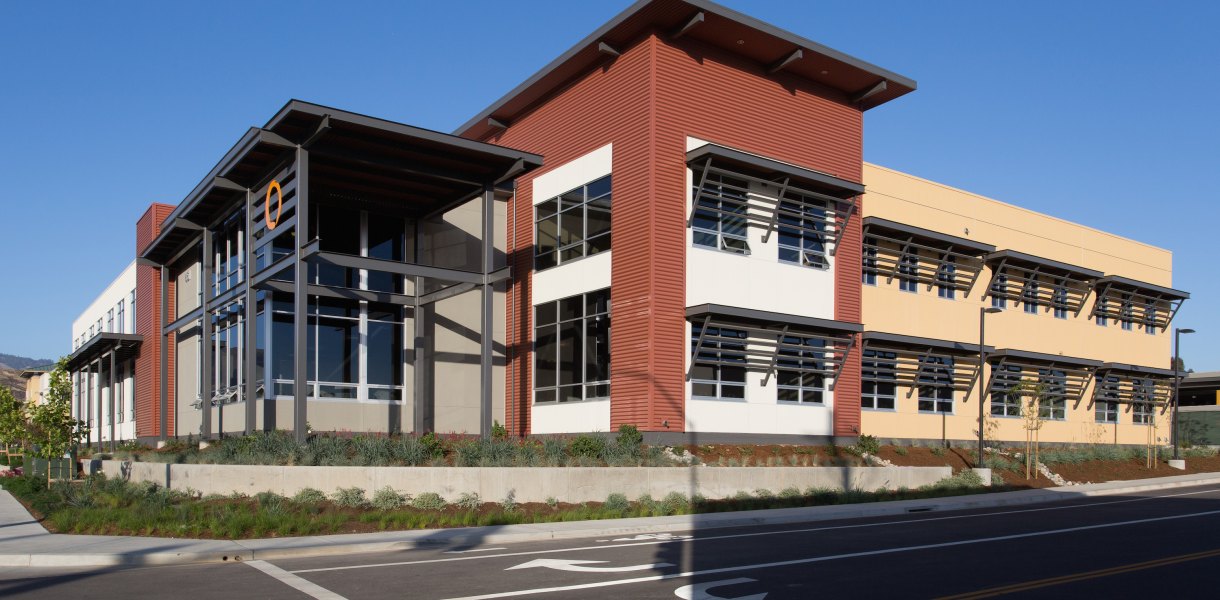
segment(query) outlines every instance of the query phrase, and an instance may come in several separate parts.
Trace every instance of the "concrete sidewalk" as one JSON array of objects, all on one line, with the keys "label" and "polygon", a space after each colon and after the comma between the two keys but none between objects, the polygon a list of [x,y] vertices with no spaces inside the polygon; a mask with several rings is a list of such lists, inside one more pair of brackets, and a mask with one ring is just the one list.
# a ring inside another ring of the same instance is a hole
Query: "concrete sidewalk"
[{"label": "concrete sidewalk", "polygon": [[1220,472],[1117,482],[930,499],[661,517],[429,530],[423,530],[231,541],[138,537],[51,534],[31,517],[24,507],[6,491],[0,491],[0,567],[94,567],[238,561],[402,550],[417,547],[445,548],[456,551],[481,545],[577,538],[604,537],[746,526],[791,524],[854,518],[899,515],[916,512],[1005,507],[1061,501],[1075,498],[1132,493],[1220,483]]}]

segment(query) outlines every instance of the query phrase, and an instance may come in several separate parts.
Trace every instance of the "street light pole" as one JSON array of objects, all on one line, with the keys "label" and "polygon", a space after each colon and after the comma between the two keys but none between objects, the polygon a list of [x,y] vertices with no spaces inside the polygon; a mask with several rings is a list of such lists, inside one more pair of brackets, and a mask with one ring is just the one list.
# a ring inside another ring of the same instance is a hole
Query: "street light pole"
[{"label": "street light pole", "polygon": [[979,338],[978,397],[978,454],[976,466],[981,469],[984,465],[984,427],[985,423],[984,408],[984,401],[986,392],[983,388],[984,384],[984,367],[986,363],[985,338],[985,315],[1003,312],[999,307],[980,307],[979,326],[980,334]]},{"label": "street light pole", "polygon": [[1180,454],[1178,438],[1179,423],[1178,418],[1179,394],[1180,385],[1179,366],[1180,357],[1179,352],[1181,334],[1190,334],[1196,331],[1188,328],[1175,328],[1173,369],[1174,373],[1174,378],[1171,431],[1171,435],[1173,448],[1173,460],[1180,460]]}]

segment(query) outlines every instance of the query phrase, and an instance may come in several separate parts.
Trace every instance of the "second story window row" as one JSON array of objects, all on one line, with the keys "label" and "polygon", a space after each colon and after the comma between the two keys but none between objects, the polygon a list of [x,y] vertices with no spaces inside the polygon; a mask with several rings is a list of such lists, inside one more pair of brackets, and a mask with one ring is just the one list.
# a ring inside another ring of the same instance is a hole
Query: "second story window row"
[{"label": "second story window row", "polygon": [[864,221],[863,282],[868,285],[891,285],[896,279],[900,290],[915,293],[935,291],[940,298],[955,299],[959,293],[968,296],[981,274],[984,255],[995,251],[995,247],[970,240],[875,217],[866,217]]},{"label": "second story window row", "polygon": [[535,249],[535,269],[541,270],[606,251],[611,249],[611,207],[612,187],[611,176],[606,176],[538,204],[536,208]]},{"label": "second story window row", "polygon": [[1190,298],[1188,293],[1170,288],[1142,282],[1118,276],[1107,276],[1097,280],[1095,300],[1090,314],[1100,326],[1116,320],[1124,330],[1133,330],[1137,326],[1149,334],[1166,331],[1184,301]]},{"label": "second story window row", "polygon": [[1020,305],[1023,311],[1030,314],[1050,312],[1057,318],[1066,319],[1071,314],[1080,314],[1086,299],[1091,293],[1094,282],[1103,276],[1102,272],[1009,250],[988,254],[985,260],[991,268],[992,275],[986,289],[994,307],[1006,308],[1009,302]]}]

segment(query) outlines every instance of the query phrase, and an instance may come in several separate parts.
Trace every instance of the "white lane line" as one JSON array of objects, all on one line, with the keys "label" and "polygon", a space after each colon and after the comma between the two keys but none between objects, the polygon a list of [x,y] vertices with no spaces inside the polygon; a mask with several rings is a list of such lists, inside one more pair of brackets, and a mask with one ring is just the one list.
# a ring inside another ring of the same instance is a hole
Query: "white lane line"
[{"label": "white lane line", "polygon": [[317,600],[347,600],[347,599],[316,584],[262,560],[252,560],[245,563],[259,570],[285,584]]},{"label": "white lane line", "polygon": [[483,552],[494,551],[499,550],[503,550],[508,549],[505,547],[493,547],[489,548],[484,548],[465,550],[459,550],[447,551],[443,554],[461,554]]},{"label": "white lane line", "polygon": [[1138,502],[1216,492],[1220,490],[1211,489],[1201,491],[1083,504],[961,515],[934,517],[915,519],[799,529],[792,529],[711,536],[617,544],[613,544],[518,552],[489,555],[416,560],[294,570],[290,573],[304,573],[415,565],[509,557],[538,555],[593,550],[678,543],[688,543],[764,536],[797,534],[839,530],[925,523],[932,522],[1072,509]]},{"label": "white lane line", "polygon": [[703,570],[617,580],[506,592],[456,598],[448,600],[487,600],[547,593],[614,586],[657,581],[779,567],[915,551],[995,542],[1141,524],[1216,515],[1220,514],[1220,510],[1202,512],[1058,529],[939,543],[900,547],[816,557]]}]

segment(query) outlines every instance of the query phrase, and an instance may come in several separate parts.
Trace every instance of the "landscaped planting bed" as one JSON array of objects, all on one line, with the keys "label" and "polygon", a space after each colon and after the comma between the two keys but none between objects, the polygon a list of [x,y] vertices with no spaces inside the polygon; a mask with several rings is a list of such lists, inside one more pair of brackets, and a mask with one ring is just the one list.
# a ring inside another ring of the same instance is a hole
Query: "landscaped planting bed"
[{"label": "landscaped planting bed", "polygon": [[631,500],[621,494],[611,494],[602,502],[568,504],[552,501],[541,503],[517,503],[511,497],[488,503],[474,494],[463,494],[451,499],[428,493],[412,497],[384,488],[369,495],[359,488],[338,489],[328,495],[318,490],[303,490],[291,498],[268,493],[251,496],[203,496],[98,476],[72,482],[56,482],[48,486],[44,478],[23,476],[3,479],[3,487],[21,501],[51,532],[70,533],[230,539],[368,532],[398,530],[623,518],[928,498],[977,493],[987,490],[974,472],[967,471],[917,490],[839,492],[825,489],[758,490],[714,501],[675,493],[656,499],[646,496]]}]

